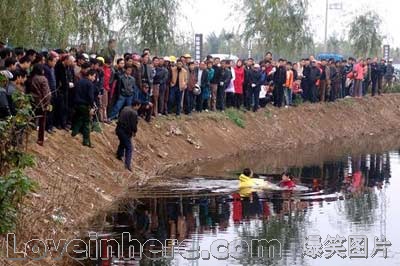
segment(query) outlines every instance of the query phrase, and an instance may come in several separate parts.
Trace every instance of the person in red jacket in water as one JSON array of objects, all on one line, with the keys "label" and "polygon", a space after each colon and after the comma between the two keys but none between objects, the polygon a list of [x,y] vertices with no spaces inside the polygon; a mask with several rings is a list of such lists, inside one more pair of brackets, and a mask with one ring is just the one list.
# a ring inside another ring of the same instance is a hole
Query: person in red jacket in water
[{"label": "person in red jacket in water", "polygon": [[295,182],[291,180],[289,173],[285,172],[282,175],[282,179],[279,184],[281,188],[292,189],[296,187],[296,186]]}]

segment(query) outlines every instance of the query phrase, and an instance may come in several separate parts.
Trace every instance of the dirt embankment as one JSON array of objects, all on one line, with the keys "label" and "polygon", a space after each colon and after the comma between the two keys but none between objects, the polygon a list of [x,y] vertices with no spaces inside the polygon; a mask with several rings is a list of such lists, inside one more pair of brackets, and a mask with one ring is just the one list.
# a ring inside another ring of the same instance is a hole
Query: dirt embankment
[{"label": "dirt embankment", "polygon": [[319,104],[305,104],[299,107],[280,110],[270,107],[257,113],[247,113],[243,115],[245,127],[241,128],[224,114],[220,113],[195,114],[191,117],[161,117],[150,124],[140,121],[139,131],[135,140],[135,165],[133,174],[126,172],[121,162],[116,159],[114,155],[118,144],[113,125],[105,125],[102,134],[93,134],[94,149],[82,147],[80,138],[73,139],[67,132],[59,132],[48,137],[43,148],[31,143],[30,148],[37,158],[37,167],[27,173],[39,183],[39,190],[30,196],[19,226],[23,230],[18,233],[19,241],[24,241],[35,238],[46,239],[59,239],[64,236],[71,240],[73,235],[78,235],[80,228],[85,227],[89,218],[105,209],[117,198],[125,193],[129,187],[139,187],[151,177],[161,182],[168,179],[170,174],[193,172],[193,166],[208,161],[217,161],[226,156],[234,160],[234,156],[251,151],[269,151],[263,154],[278,154],[282,151],[286,152],[297,147],[307,149],[321,143],[330,144],[345,139],[347,144],[364,136],[372,141],[379,136],[396,134],[400,127],[400,95],[386,95],[381,97],[343,100],[335,103]]}]

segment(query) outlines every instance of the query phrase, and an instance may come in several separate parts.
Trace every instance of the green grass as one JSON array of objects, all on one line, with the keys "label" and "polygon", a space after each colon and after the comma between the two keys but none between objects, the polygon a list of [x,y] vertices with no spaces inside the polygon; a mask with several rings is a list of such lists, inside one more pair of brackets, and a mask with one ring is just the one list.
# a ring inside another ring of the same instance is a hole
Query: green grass
[{"label": "green grass", "polygon": [[295,106],[299,106],[303,104],[303,98],[299,95],[297,95],[297,96],[293,102],[294,107]]},{"label": "green grass", "polygon": [[393,88],[386,88],[385,93],[400,93],[400,83],[394,83],[392,87]]},{"label": "green grass", "polygon": [[245,128],[245,123],[244,116],[243,112],[240,111],[236,109],[232,108],[226,110],[225,114],[229,120],[231,120],[233,123],[242,128]]},{"label": "green grass", "polygon": [[354,103],[354,99],[352,98],[344,98],[342,101],[343,104],[347,106],[352,106]]},{"label": "green grass", "polygon": [[272,115],[271,111],[267,106],[265,109],[265,115],[268,119],[272,117]]}]

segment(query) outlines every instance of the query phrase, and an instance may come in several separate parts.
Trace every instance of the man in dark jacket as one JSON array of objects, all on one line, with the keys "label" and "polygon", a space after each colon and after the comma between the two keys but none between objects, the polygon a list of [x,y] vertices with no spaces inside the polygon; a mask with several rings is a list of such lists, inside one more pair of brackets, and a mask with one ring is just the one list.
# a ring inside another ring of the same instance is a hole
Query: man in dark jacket
[{"label": "man in dark jacket", "polygon": [[148,84],[151,89],[153,85],[153,80],[155,72],[151,64],[150,58],[148,53],[146,53],[142,55],[142,76],[141,74],[142,80],[142,84],[144,83]]},{"label": "man in dark jacket", "polygon": [[379,75],[379,69],[378,58],[375,57],[373,60],[373,61],[370,66],[371,68],[371,76],[372,88],[371,95],[374,96],[377,94],[377,90]]},{"label": "man in dark jacket", "polygon": [[394,71],[395,71],[394,67],[392,63],[393,63],[393,59],[389,59],[388,64],[386,66],[386,70],[384,75],[385,83],[384,89],[387,90],[392,88],[393,84]]},{"label": "man in dark jacket", "polygon": [[318,81],[319,81],[321,74],[321,72],[317,65],[317,61],[316,63],[315,59],[312,63],[310,74],[309,83],[311,95],[310,94],[311,100],[311,102],[314,103],[318,101],[317,80]]},{"label": "man in dark jacket", "polygon": [[164,72],[160,65],[160,60],[158,57],[154,57],[153,60],[153,65],[154,73],[152,91],[153,114],[152,115],[157,116],[159,112],[159,108],[158,103],[159,105],[160,90],[160,86],[161,82],[164,77]]},{"label": "man in dark jacket", "polygon": [[160,81],[159,79],[160,85],[160,92],[158,106],[158,110],[159,114],[167,115],[167,110],[165,102],[168,97],[167,93],[168,93],[167,89],[169,77],[169,72],[167,67],[169,63],[170,59],[167,57],[160,59],[160,71],[159,76],[160,74]]},{"label": "man in dark jacket", "polygon": [[283,103],[284,91],[284,85],[286,81],[287,70],[286,69],[286,60],[282,59],[279,59],[278,69],[277,70],[274,75],[274,90],[276,90],[276,97],[274,100],[274,106],[281,108]]},{"label": "man in dark jacket", "polygon": [[326,97],[329,93],[331,86],[330,73],[330,69],[327,63],[326,59],[322,59],[321,62],[321,66],[322,72],[320,77],[319,90],[319,99],[321,102],[325,102],[327,99],[327,97]]},{"label": "man in dark jacket", "polygon": [[310,80],[309,82],[311,71],[310,60],[307,58],[305,58],[304,61],[303,76],[301,82],[301,87],[303,91],[303,98],[306,102],[307,101],[311,102],[312,96],[311,98],[311,93]]},{"label": "man in dark jacket", "polygon": [[[118,85],[121,79],[121,77],[123,77],[125,73],[125,63],[124,59],[120,58],[119,58],[115,67],[112,68],[112,77],[110,81],[111,83],[111,93],[108,105],[109,105],[108,115],[109,114],[111,114],[112,110],[112,109],[119,98],[119,96]],[[106,122],[110,122],[109,120]]]},{"label": "man in dark jacket", "polygon": [[201,61],[199,67],[197,70],[197,83],[201,89],[202,93],[201,94],[197,96],[196,103],[196,111],[198,112],[202,112],[203,110],[205,100],[203,98],[203,91],[207,90],[208,89],[210,85],[208,80],[208,76],[209,72],[208,73],[206,62],[202,61],[202,63]]},{"label": "man in dark jacket", "polygon": [[134,100],[131,106],[127,106],[122,110],[118,120],[116,129],[116,133],[120,142],[117,152],[117,159],[122,160],[123,156],[125,159],[125,167],[128,171],[132,171],[131,165],[132,155],[133,150],[131,138],[137,134],[138,113],[137,112],[141,106],[140,101]]},{"label": "man in dark jacket", "polygon": [[217,101],[216,106],[217,104],[217,110],[222,111],[224,111],[225,107],[225,91],[230,84],[230,83],[232,79],[232,73],[229,67],[230,63],[231,62],[223,60],[221,63],[221,68],[222,68],[220,81],[217,92]]},{"label": "man in dark jacket", "polygon": [[346,80],[347,78],[345,66],[347,62],[345,59],[341,61],[339,65],[339,69],[340,81],[341,83],[339,96],[340,98],[344,98],[346,96],[345,94]]},{"label": "man in dark jacket", "polygon": [[68,131],[67,123],[72,113],[71,106],[72,94],[74,87],[74,72],[72,68],[75,60],[74,56],[65,55],[57,63],[55,67],[56,85],[57,93],[56,91],[55,107],[54,114],[55,118],[54,123],[56,127],[61,128]]},{"label": "man in dark jacket", "polygon": [[217,99],[217,92],[220,85],[221,76],[222,68],[221,70],[220,58],[214,58],[214,63],[212,68],[214,69],[214,76],[212,80],[210,81],[211,93],[211,109],[212,111],[216,111]]},{"label": "man in dark jacket", "polygon": [[378,93],[380,96],[383,91],[384,81],[384,79],[383,81],[386,71],[386,67],[385,63],[386,63],[385,59],[382,58],[380,64],[379,63],[378,80]]},{"label": "man in dark jacket", "polygon": [[198,82],[198,75],[197,77],[198,72],[193,61],[192,61],[187,64],[188,68],[188,82],[186,91],[185,91],[183,104],[184,106],[184,113],[187,115],[191,115],[192,112],[194,107],[194,102],[195,96],[193,93],[193,91],[195,87]]},{"label": "man in dark jacket", "polygon": [[48,81],[49,87],[52,95],[51,100],[51,106],[47,113],[46,120],[46,131],[51,135],[54,131],[54,113],[53,109],[55,105],[56,101],[55,102],[56,96],[56,79],[55,72],[54,68],[57,62],[57,57],[53,55],[49,55],[44,66],[44,74]]},{"label": "man in dark jacket", "polygon": [[[349,96],[350,96],[350,92],[353,85],[353,82],[349,83],[351,84],[346,84],[347,79],[347,75],[353,72],[354,66],[356,60],[354,58],[350,57],[349,58],[347,62],[347,63],[344,68],[345,79],[344,83],[344,88],[345,92],[344,97]],[[346,86],[347,85],[349,86]]]},{"label": "man in dark jacket", "polygon": [[74,97],[74,109],[75,109],[72,126],[72,132],[71,134],[73,138],[79,134],[77,133],[82,133],[83,137],[83,145],[89,147],[93,148],[90,138],[90,124],[91,118],[93,111],[92,111],[95,104],[94,93],[94,84],[93,84],[96,79],[96,70],[91,69],[87,72],[86,77],[82,78],[77,84]]},{"label": "man in dark jacket", "polygon": [[126,66],[124,75],[120,76],[119,77],[118,83],[116,89],[119,96],[117,100],[112,109],[111,113],[108,120],[112,120],[116,118],[124,106],[131,106],[134,98],[135,83],[135,79],[132,75],[132,66]]},{"label": "man in dark jacket", "polygon": [[17,110],[16,105],[13,99],[13,95],[18,91],[21,92],[25,92],[25,86],[27,78],[27,72],[23,70],[17,70],[10,73],[14,76],[10,79],[6,89],[8,101],[12,116],[17,114]]},{"label": "man in dark jacket", "polygon": [[251,73],[250,79],[251,81],[251,97],[254,98],[253,112],[257,112],[259,108],[259,97],[261,89],[261,87],[263,83],[264,82],[262,72],[261,74],[260,65],[258,64],[256,64],[253,69]]},{"label": "man in dark jacket", "polygon": [[244,98],[244,105],[247,110],[250,110],[252,102],[251,93],[251,83],[252,69],[254,64],[254,60],[251,58],[250,57],[247,61],[245,68],[244,66],[245,74],[243,86]]}]

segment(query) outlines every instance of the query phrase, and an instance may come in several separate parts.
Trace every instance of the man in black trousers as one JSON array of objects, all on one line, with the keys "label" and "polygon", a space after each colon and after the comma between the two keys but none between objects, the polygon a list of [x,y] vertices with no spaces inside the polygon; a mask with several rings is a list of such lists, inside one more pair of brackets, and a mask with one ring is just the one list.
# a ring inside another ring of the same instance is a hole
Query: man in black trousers
[{"label": "man in black trousers", "polygon": [[284,92],[284,88],[283,87],[286,81],[286,60],[282,59],[279,59],[279,62],[277,70],[274,75],[274,90],[276,90],[276,97],[274,100],[274,106],[277,107],[281,108],[283,103]]},{"label": "man in black trousers", "polygon": [[117,159],[122,160],[123,156],[125,160],[125,167],[127,170],[132,172],[131,164],[133,149],[131,138],[135,136],[137,131],[138,115],[137,111],[141,108],[141,102],[138,100],[133,100],[132,106],[128,106],[124,107],[119,116],[116,129],[116,133],[119,139],[120,143],[118,147],[117,154]]}]

